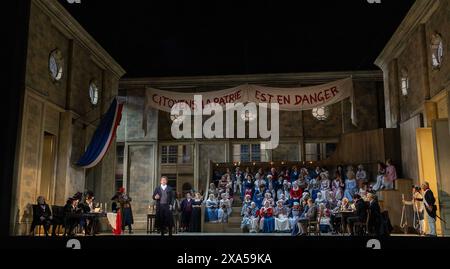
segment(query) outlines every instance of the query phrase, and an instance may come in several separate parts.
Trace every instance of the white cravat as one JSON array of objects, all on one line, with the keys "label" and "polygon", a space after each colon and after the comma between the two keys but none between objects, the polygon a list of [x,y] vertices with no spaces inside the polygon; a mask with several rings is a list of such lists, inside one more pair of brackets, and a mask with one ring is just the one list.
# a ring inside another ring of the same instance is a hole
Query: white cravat
[{"label": "white cravat", "polygon": [[161,188],[165,191],[167,187],[167,185],[161,185]]}]

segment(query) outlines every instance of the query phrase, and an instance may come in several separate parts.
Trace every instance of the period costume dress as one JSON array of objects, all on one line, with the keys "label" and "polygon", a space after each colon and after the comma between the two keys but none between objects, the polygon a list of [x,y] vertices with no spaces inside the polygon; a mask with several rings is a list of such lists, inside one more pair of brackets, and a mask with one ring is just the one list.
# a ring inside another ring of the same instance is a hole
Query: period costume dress
[{"label": "period costume dress", "polygon": [[122,230],[125,230],[126,227],[128,227],[130,234],[132,231],[132,224],[134,224],[133,214],[132,212],[131,203],[132,199],[128,195],[123,192],[122,191],[118,198],[118,201],[120,205],[122,224]]},{"label": "period costume dress", "polygon": [[361,167],[360,167],[357,172],[356,175],[356,180],[359,182],[366,183],[368,181],[367,176],[367,174],[365,170]]},{"label": "period costume dress", "polygon": [[325,198],[327,196],[327,192],[330,191],[330,180],[327,178],[323,178],[322,180],[321,178],[320,185],[320,190],[323,198]]},{"label": "period costume dress", "polygon": [[191,219],[193,208],[192,209],[193,204],[193,200],[194,199],[190,198],[182,201],[181,206],[181,225],[184,230],[187,230],[189,227],[191,220]]},{"label": "period costume dress", "polygon": [[302,212],[301,213],[301,209],[299,203],[295,203],[290,213],[289,218],[289,222],[291,229],[291,234],[294,235],[298,234],[299,230],[298,231],[298,226],[297,224]]},{"label": "period costume dress", "polygon": [[153,198],[156,202],[156,218],[155,223],[158,228],[163,236],[167,228],[170,236],[172,233],[172,229],[174,225],[173,216],[171,208],[174,199],[174,195],[173,191],[171,187],[167,185],[163,186],[161,185],[155,189],[153,194]]},{"label": "period costume dress", "polygon": [[382,168],[378,170],[378,172],[377,179],[375,184],[372,188],[373,190],[377,192],[377,191],[381,190],[381,189],[383,186],[384,177],[386,172],[385,169]]},{"label": "period costume dress", "polygon": [[253,201],[255,202],[257,208],[261,208],[263,203],[265,193],[265,189],[257,189],[253,197]]},{"label": "period costume dress", "polygon": [[312,178],[310,181],[308,189],[311,194],[312,199],[315,200],[317,197],[317,193],[320,192],[320,184],[319,180],[316,179],[318,178]]},{"label": "period costume dress", "polygon": [[275,220],[273,216],[273,208],[271,207],[264,207],[260,209],[261,220],[260,221],[260,228],[263,232],[264,233],[271,233],[274,231],[275,227]]},{"label": "period costume dress", "polygon": [[279,204],[275,209],[274,211],[275,219],[275,231],[280,232],[286,232],[290,231],[290,226],[288,216],[288,210],[285,206],[281,206],[281,208]]},{"label": "period costume dress", "polygon": [[217,222],[218,218],[218,203],[216,199],[211,199],[211,198],[206,201],[206,221],[209,222]]},{"label": "period costume dress", "polygon": [[345,186],[340,179],[334,179],[332,183],[332,190],[336,200],[341,200],[343,197],[343,189]]},{"label": "period costume dress", "polygon": [[196,199],[192,200],[192,214],[190,219],[189,228],[189,232],[201,232],[201,210],[202,200],[200,199]]},{"label": "period costume dress", "polygon": [[[256,232],[257,228],[257,220],[258,216],[257,215],[257,211],[258,211],[256,207],[252,208],[253,207],[246,207],[245,210],[243,210],[241,226],[241,229],[246,230],[247,230],[250,232]],[[256,228],[255,225],[255,218],[256,220]]]},{"label": "period costume dress", "polygon": [[356,193],[357,189],[357,184],[355,179],[349,179],[345,180],[345,186],[344,197],[347,198],[350,202],[353,201],[353,195]]},{"label": "period costume dress", "polygon": [[393,189],[394,187],[394,182],[397,178],[397,174],[395,166],[394,166],[391,164],[386,167],[386,173],[384,178],[383,185],[386,189]]}]

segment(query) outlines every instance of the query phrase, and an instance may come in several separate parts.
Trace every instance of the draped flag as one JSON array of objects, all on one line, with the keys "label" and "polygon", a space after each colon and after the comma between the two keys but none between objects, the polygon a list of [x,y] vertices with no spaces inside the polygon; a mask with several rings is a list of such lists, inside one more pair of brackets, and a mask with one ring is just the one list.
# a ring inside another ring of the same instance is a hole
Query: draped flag
[{"label": "draped flag", "polygon": [[79,160],[76,165],[82,168],[91,168],[97,165],[103,158],[107,152],[115,136],[117,128],[120,123],[122,114],[123,104],[119,104],[117,98],[114,99],[106,114],[104,116],[96,130],[87,149],[84,154]]}]

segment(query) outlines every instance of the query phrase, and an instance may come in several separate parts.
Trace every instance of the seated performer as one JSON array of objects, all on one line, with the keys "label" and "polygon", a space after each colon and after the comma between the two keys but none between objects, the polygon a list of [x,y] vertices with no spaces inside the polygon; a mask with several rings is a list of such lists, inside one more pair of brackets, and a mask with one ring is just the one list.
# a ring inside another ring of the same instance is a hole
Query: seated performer
[{"label": "seated performer", "polygon": [[308,201],[308,205],[305,210],[306,210],[299,220],[299,235],[306,235],[307,231],[307,225],[312,221],[317,221],[318,219],[318,210],[311,197]]},{"label": "seated performer", "polygon": [[260,224],[260,228],[263,232],[264,233],[271,233],[274,231],[275,221],[273,215],[273,207],[271,206],[269,201],[266,201],[263,208],[260,209],[260,217],[261,215]]},{"label": "seated performer", "polygon": [[322,205],[320,204],[325,204],[327,203],[326,199],[322,196],[322,192],[318,192],[320,193],[317,193],[317,197],[315,201],[315,204],[318,206]]},{"label": "seated performer", "polygon": [[44,228],[45,237],[46,236],[48,236],[48,231],[52,222],[53,218],[52,213],[49,206],[46,202],[44,197],[40,195],[37,199],[37,205],[33,205],[33,220],[31,226],[30,232],[33,233],[36,226],[41,224]]},{"label": "seated performer", "polygon": [[218,223],[227,223],[228,221],[227,206],[225,204],[221,204],[219,207],[218,212]]},{"label": "seated performer", "polygon": [[291,235],[296,235],[299,233],[298,226],[297,224],[302,212],[301,209],[300,203],[298,202],[294,202],[292,209],[290,212],[289,217],[289,221],[291,229]]},{"label": "seated performer", "polygon": [[257,190],[256,189],[255,193],[253,197],[253,200],[256,204],[257,208],[261,208],[263,206],[263,202],[265,193],[265,185],[261,184]]},{"label": "seated performer", "polygon": [[367,208],[366,204],[359,194],[354,194],[353,198],[355,207],[355,215],[347,218],[348,232],[352,235],[354,235],[353,231],[353,227],[355,222],[360,222],[365,223],[367,216]]},{"label": "seated performer", "polygon": [[280,200],[277,203],[277,205],[274,210],[275,222],[275,231],[278,232],[289,232],[290,228],[288,216],[288,208],[284,205],[284,201]]},{"label": "seated performer", "polygon": [[211,222],[213,223],[218,221],[218,207],[219,205],[217,199],[216,199],[214,194],[210,194],[209,197],[209,198],[206,202],[206,220],[207,222]]},{"label": "seated performer", "polygon": [[245,233],[246,231],[253,232],[257,232],[258,222],[258,208],[257,210],[256,205],[253,201],[249,206],[245,207],[245,210],[243,210],[242,218],[243,217],[241,224],[241,228]]},{"label": "seated performer", "polygon": [[299,202],[302,197],[303,191],[298,185],[299,184],[295,183],[294,182],[293,187],[290,192],[291,204],[293,204],[295,202]]},{"label": "seated performer", "polygon": [[310,181],[309,185],[308,190],[310,193],[313,200],[315,200],[317,197],[317,193],[320,192],[320,176],[313,178]]},{"label": "seated performer", "polygon": [[358,191],[356,182],[355,175],[352,171],[349,171],[347,174],[348,179],[346,180],[345,181],[345,186],[344,197],[348,199],[351,203],[353,200],[353,195]]}]

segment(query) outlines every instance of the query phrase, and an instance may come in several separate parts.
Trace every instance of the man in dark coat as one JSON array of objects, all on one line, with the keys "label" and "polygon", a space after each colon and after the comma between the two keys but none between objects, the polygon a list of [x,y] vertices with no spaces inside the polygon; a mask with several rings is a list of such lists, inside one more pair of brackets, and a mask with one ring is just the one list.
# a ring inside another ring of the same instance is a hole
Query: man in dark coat
[{"label": "man in dark coat", "polygon": [[349,231],[349,233],[353,235],[353,231],[354,223],[359,222],[365,223],[366,222],[367,214],[367,208],[366,204],[359,194],[354,194],[353,197],[354,202],[355,206],[355,215],[347,218],[347,222]]},{"label": "man in dark coat", "polygon": [[160,180],[160,185],[155,189],[153,194],[153,198],[156,202],[156,218],[155,222],[160,231],[162,236],[164,236],[165,231],[167,228],[170,236],[172,235],[172,229],[174,224],[173,221],[173,216],[171,208],[174,200],[174,195],[173,191],[171,187],[167,185],[168,181],[167,177],[163,176]]},{"label": "man in dark coat", "polygon": [[381,209],[377,200],[377,197],[372,193],[368,193],[367,196],[369,203],[368,207],[370,216],[369,223],[369,232],[378,236],[381,235],[381,225],[382,220]]},{"label": "man in dark coat", "polygon": [[186,199],[184,199],[181,203],[181,213],[182,211],[181,218],[181,223],[183,231],[187,231],[189,227],[190,222],[192,213],[192,204],[193,200],[191,196],[191,193],[187,193],[186,195]]},{"label": "man in dark coat", "polygon": [[426,182],[422,184],[422,188],[424,192],[424,198],[423,203],[424,201],[425,210],[427,213],[427,219],[429,228],[429,232],[428,236],[432,236],[433,237],[437,236],[436,229],[437,208],[436,204],[436,200],[428,182]]}]

